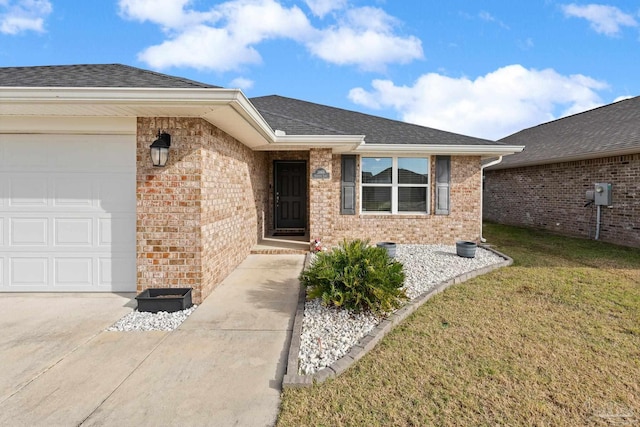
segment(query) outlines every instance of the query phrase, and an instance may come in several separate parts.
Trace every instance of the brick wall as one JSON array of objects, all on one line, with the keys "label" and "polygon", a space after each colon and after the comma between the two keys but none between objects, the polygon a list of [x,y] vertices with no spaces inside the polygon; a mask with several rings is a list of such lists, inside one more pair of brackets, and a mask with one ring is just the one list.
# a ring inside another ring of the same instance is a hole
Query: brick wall
[{"label": "brick wall", "polygon": [[[428,244],[439,243],[452,244],[461,239],[478,241],[480,231],[480,190],[481,174],[479,157],[451,156],[451,209],[449,215],[433,215],[435,193],[434,184],[435,156],[431,160],[431,215],[382,215],[370,214],[340,215],[341,155],[330,155],[330,150],[310,150],[310,169],[314,170],[321,166],[331,173],[331,180],[319,180],[311,179],[311,206],[310,239],[320,238],[324,245],[336,245],[344,239],[367,238],[373,243],[381,241],[393,241],[397,243],[419,243]],[[360,212],[360,195],[358,190],[357,195],[356,212]],[[360,175],[360,165],[358,159],[357,178],[359,189]]]},{"label": "brick wall", "polygon": [[540,228],[571,236],[594,238],[596,227],[596,206],[585,207],[585,192],[594,188],[596,182],[612,183],[613,208],[601,208],[600,240],[631,246],[640,247],[640,154],[578,161],[492,171],[485,171],[484,196],[484,219],[500,223]]},{"label": "brick wall", "polygon": [[251,249],[261,237],[268,196],[268,166],[266,152],[254,152],[217,128],[204,122],[207,137],[202,149],[202,207],[201,222],[203,247],[202,258],[203,266],[202,297],[204,298],[249,254]]},{"label": "brick wall", "polygon": [[[247,256],[251,248],[257,241],[266,207],[268,188],[266,154],[255,153],[228,135],[201,119],[175,118],[139,118],[137,127],[137,292],[150,287],[193,287],[194,302],[200,303],[222,279]],[[153,168],[149,158],[149,147],[159,127],[172,135],[172,143],[168,165],[163,168]]]}]

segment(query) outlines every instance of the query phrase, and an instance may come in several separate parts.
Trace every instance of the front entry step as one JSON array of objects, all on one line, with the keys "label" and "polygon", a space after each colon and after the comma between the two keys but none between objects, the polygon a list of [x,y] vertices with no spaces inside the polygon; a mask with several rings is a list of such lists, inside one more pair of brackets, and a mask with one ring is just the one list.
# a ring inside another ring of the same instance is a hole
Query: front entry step
[{"label": "front entry step", "polygon": [[258,242],[252,249],[250,253],[253,254],[307,254],[310,250],[310,244],[308,240],[294,240],[279,238],[265,237]]},{"label": "front entry step", "polygon": [[297,254],[303,254],[301,255],[307,254],[310,250],[295,249],[279,248],[260,248],[256,247],[249,252],[252,254],[268,254],[272,255]]}]

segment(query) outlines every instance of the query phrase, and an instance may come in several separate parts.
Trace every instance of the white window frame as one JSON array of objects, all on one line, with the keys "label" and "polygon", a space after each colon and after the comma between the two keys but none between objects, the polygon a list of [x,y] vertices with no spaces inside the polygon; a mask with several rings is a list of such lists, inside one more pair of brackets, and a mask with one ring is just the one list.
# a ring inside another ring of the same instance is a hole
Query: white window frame
[{"label": "white window frame", "polygon": [[[361,155],[359,168],[360,176],[358,178],[360,190],[359,189],[360,203],[360,213],[366,215],[427,215],[430,213],[431,177],[431,160],[430,156],[414,156],[404,155],[400,156],[386,155]],[[391,184],[369,183],[363,183],[362,178],[363,162],[364,158],[392,158],[392,180]],[[425,159],[427,162],[427,184],[398,184],[398,160],[403,158],[414,159]],[[386,188],[391,187],[391,212],[385,211],[363,211],[363,187],[381,187]],[[407,187],[411,188],[420,187],[424,187],[426,192],[426,211],[398,211],[398,196],[400,187]]]}]

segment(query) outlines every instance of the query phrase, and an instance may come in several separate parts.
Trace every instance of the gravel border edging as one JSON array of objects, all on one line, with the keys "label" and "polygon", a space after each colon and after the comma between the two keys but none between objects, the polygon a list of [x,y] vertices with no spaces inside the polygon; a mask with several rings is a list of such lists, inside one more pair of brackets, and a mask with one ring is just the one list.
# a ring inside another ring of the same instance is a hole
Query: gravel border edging
[{"label": "gravel border edging", "polygon": [[[458,284],[496,269],[512,265],[513,259],[487,245],[477,245],[484,249],[490,251],[504,259],[502,262],[462,274],[440,283],[414,299],[382,321],[356,344],[352,348],[346,355],[336,361],[330,366],[322,369],[311,375],[298,375],[298,355],[300,350],[302,326],[306,296],[306,289],[300,284],[298,304],[293,326],[287,363],[287,368],[282,384],[282,388],[310,387],[315,383],[322,383],[328,379],[338,376],[366,354],[389,332],[433,296],[441,292],[454,284]],[[311,259],[311,253],[306,256],[303,269],[307,267]]]}]

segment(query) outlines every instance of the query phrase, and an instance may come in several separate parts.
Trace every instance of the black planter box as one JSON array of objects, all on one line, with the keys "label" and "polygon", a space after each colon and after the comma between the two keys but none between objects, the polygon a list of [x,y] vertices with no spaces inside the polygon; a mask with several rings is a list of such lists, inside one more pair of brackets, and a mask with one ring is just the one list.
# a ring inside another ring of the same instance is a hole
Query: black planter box
[{"label": "black planter box", "polygon": [[173,312],[183,310],[192,306],[192,288],[149,288],[140,293],[136,298],[138,306],[138,311],[157,313],[158,311]]}]

